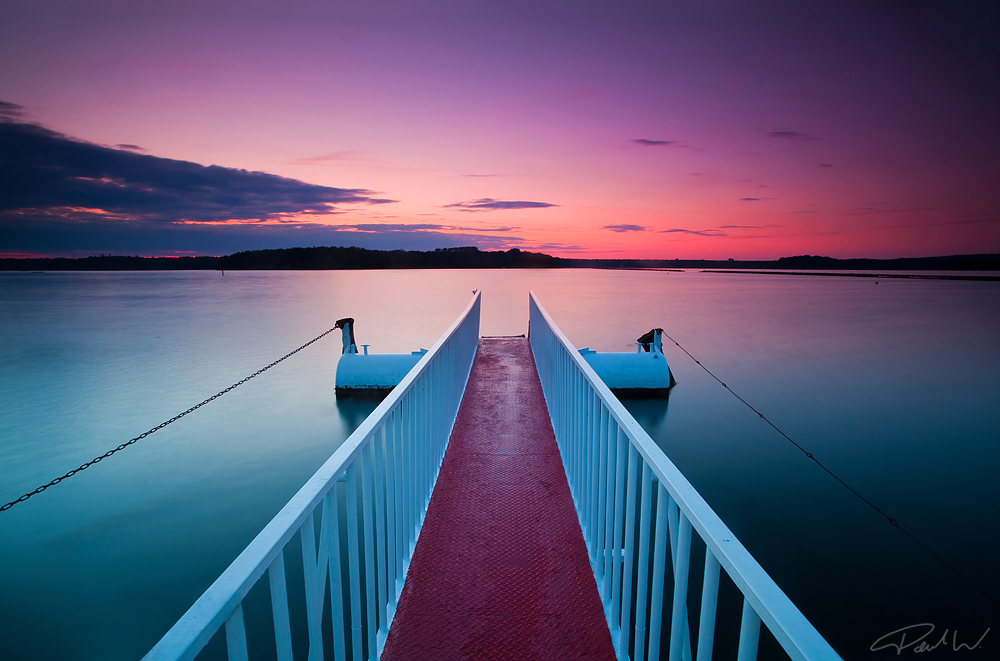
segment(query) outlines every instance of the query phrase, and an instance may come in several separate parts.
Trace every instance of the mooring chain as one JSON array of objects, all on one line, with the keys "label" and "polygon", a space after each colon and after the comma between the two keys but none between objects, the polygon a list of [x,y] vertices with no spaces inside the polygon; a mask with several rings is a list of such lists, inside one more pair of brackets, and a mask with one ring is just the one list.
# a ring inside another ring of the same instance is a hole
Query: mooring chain
[{"label": "mooring chain", "polygon": [[20,503],[103,460],[189,414],[256,377],[321,339],[336,329],[335,327],[328,330],[299,347],[264,367],[199,403],[105,453],[58,477],[13,501],[0,506],[0,512],[5,511]]},{"label": "mooring chain", "polygon": [[880,508],[852,487],[825,465],[812,453],[808,451],[779,428],[763,414],[733,390],[694,356],[675,339],[663,332],[663,336],[667,338],[689,357],[702,369],[761,419],[811,460],[831,477],[876,512],[886,519],[888,523],[896,528],[964,582],[978,592],[995,606],[1000,608],[1000,601],[987,592],[959,571],[912,534],[900,525],[898,521]]}]

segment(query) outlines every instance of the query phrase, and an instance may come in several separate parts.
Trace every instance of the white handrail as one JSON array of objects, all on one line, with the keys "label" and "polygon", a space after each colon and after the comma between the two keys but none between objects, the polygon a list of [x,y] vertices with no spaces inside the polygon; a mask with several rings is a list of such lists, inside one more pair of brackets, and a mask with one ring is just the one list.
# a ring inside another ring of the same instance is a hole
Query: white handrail
[{"label": "white handrail", "polygon": [[[353,658],[377,658],[385,640],[406,575],[412,552],[465,387],[478,344],[481,296],[477,292],[461,315],[406,376],[293,497],[143,659],[150,661],[194,659],[220,627],[225,626],[229,659],[246,659],[247,645],[241,601],[265,571],[269,571],[277,658],[291,661],[292,650],[283,551],[296,532],[301,534],[309,637],[309,659],[322,659],[322,618],[329,576],[336,659],[347,658],[348,647]],[[343,482],[348,511],[346,525],[339,521],[339,482]],[[346,530],[348,554],[345,569],[340,549]],[[318,547],[315,532],[315,514],[321,517]],[[349,613],[341,613],[344,603],[350,603]],[[365,591],[361,593],[362,572]]]},{"label": "white handrail", "polygon": [[[597,582],[619,659],[659,659],[662,602],[669,540],[674,589],[671,608],[669,640],[670,660],[691,659],[694,650],[698,661],[710,660],[713,644],[720,564],[745,598],[738,659],[755,659],[760,621],[765,624],[791,659],[798,661],[833,661],[841,658],[768,575],[701,496],[610,391],[552,320],[533,292],[529,294],[529,338]],[[696,648],[692,650],[687,616],[689,543],[692,528],[707,545],[700,622]],[[647,606],[647,585],[652,575],[651,603]],[[653,559],[649,558],[651,536]]]}]

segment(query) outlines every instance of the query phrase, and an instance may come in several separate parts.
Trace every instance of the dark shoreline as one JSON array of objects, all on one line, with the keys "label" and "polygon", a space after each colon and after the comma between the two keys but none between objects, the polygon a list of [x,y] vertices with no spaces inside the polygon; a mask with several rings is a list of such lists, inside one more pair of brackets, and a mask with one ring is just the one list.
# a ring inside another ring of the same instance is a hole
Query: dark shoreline
[{"label": "dark shoreline", "polygon": [[[890,259],[841,259],[808,255],[785,257],[775,260],[705,260],[583,259],[554,257],[543,253],[512,249],[505,251],[481,251],[474,247],[438,249],[433,251],[371,250],[354,247],[313,247],[238,252],[224,256],[151,257],[102,255],[79,258],[0,258],[0,271],[111,271],[180,270],[326,270],[525,268],[576,268],[678,270],[682,269],[723,270],[727,272],[776,273],[787,274],[788,270],[843,271],[917,270],[922,271],[1000,271],[1000,254],[982,254]],[[993,280],[991,276],[933,276],[942,279],[966,279]],[[825,273],[825,275],[852,275],[856,277],[875,277],[870,274]],[[911,277],[882,274],[878,277]],[[824,273],[799,273],[803,275],[824,275]]]},{"label": "dark shoreline", "polygon": [[823,276],[832,277],[848,277],[912,279],[960,280],[971,281],[1000,281],[1000,276],[986,275],[961,275],[943,274],[939,275],[929,274],[867,273],[844,272],[840,273],[824,272],[776,271],[717,270],[704,270],[703,273],[729,273],[775,275]]}]

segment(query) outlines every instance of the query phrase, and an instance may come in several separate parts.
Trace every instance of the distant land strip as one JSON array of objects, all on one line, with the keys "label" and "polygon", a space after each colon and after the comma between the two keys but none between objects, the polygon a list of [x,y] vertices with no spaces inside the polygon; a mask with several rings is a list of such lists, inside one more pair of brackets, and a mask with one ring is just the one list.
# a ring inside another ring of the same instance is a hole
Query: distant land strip
[{"label": "distant land strip", "polygon": [[1000,276],[988,275],[965,275],[943,274],[902,274],[892,273],[818,272],[784,271],[756,271],[734,270],[702,270],[706,273],[729,273],[775,275],[825,276],[840,277],[861,277],[874,278],[929,279],[952,280],[987,281],[1000,281]]},{"label": "distant land strip", "polygon": [[[145,257],[137,256],[101,255],[78,258],[0,258],[0,271],[228,270],[334,270],[389,269],[566,268],[638,269],[676,270],[681,269],[724,269],[728,272],[754,270],[755,273],[776,269],[837,271],[852,270],[905,270],[1000,271],[1000,254],[982,254],[890,259],[839,259],[821,256],[801,255],[766,261],[741,260],[629,259],[589,259],[563,258],[514,248],[504,251],[481,251],[475,247],[444,248],[431,251],[373,250],[355,247],[311,247],[246,251],[224,256]],[[992,276],[950,276],[961,279],[992,279]]]}]

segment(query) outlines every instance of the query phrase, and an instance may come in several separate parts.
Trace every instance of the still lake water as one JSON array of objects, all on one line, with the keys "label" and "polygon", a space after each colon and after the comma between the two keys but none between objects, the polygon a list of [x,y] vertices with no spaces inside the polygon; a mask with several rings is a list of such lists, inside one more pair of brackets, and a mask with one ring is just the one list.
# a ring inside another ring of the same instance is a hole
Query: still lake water
[{"label": "still lake water", "polygon": [[[7,502],[197,403],[331,327],[338,317],[355,316],[358,341],[387,354],[431,346],[464,308],[474,288],[483,288],[482,335],[525,333],[528,289],[532,289],[573,343],[603,351],[631,351],[639,334],[659,325],[777,425],[989,594],[1000,596],[1000,283],[761,275],[583,270],[467,271],[0,273],[0,502]],[[224,397],[58,486],[0,515],[0,659],[137,660],[161,636],[375,406],[371,402],[337,401],[333,389],[340,334],[335,333]],[[929,658],[997,658],[1000,654],[1000,611],[805,458],[667,341],[664,350],[678,382],[668,399],[625,402],[637,418],[771,575],[845,659],[895,658],[896,649],[868,650],[878,637],[908,625],[929,623],[958,632],[958,642],[974,642],[991,627],[979,650],[936,649]]]}]

